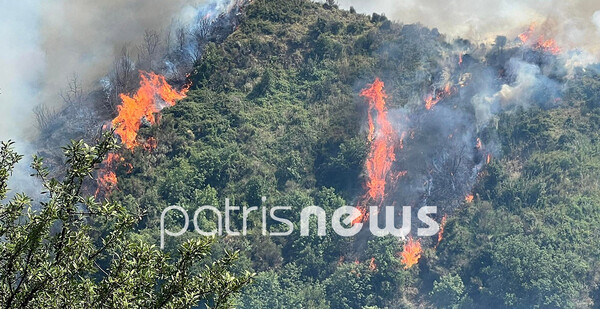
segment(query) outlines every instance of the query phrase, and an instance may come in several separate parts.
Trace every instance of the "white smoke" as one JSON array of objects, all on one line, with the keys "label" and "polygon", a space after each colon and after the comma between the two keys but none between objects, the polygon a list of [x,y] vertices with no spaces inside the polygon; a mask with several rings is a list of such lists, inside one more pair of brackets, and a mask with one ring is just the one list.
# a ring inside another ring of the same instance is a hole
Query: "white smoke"
[{"label": "white smoke", "polygon": [[[37,135],[34,108],[42,104],[56,111],[64,103],[59,94],[67,85],[72,76],[77,75],[80,83],[86,88],[96,87],[102,77],[110,71],[112,64],[119,55],[123,46],[127,46],[135,56],[135,47],[141,42],[146,30],[158,31],[165,37],[173,24],[189,22],[194,8],[202,7],[208,0],[175,0],[171,1],[153,0],[57,0],[53,1],[33,0],[0,0],[0,95],[0,141],[11,139],[17,142],[17,151],[25,156],[23,162],[19,164],[11,181],[11,187],[17,191],[31,192],[32,180],[29,176],[31,157],[38,150],[32,144]],[[214,0],[210,10],[219,7]]]},{"label": "white smoke", "polygon": [[592,16],[592,21],[597,28],[598,33],[600,36],[600,10],[598,11],[596,11]]},{"label": "white smoke", "polygon": [[548,37],[553,37],[563,49],[583,49],[599,58],[600,48],[600,33],[598,29],[600,22],[600,1],[592,0],[575,0],[571,1],[557,0],[508,0],[492,1],[470,0],[374,0],[370,1],[356,0],[339,0],[342,7],[354,6],[359,12],[369,14],[373,12],[383,13],[390,19],[404,23],[420,23],[431,28],[438,28],[440,32],[453,37],[461,37],[478,42],[490,42],[498,35],[504,35],[512,39],[527,29],[528,25],[534,22],[541,27]]},{"label": "white smoke", "polygon": [[18,142],[16,146],[17,151],[26,157],[15,167],[14,176],[10,178],[9,187],[31,194],[35,193],[35,180],[28,176],[32,171],[28,168],[34,151],[30,141],[32,112],[33,108],[38,102],[41,78],[44,74],[45,64],[45,56],[41,46],[42,39],[39,32],[39,20],[42,12],[40,8],[41,0],[30,0],[20,1],[0,0],[0,47],[0,103],[0,141],[6,141],[10,139]]},{"label": "white smoke", "polygon": [[32,109],[37,103],[37,99],[41,77],[44,73],[45,56],[41,46],[42,39],[39,32],[40,10],[41,0],[12,1],[8,0],[0,0],[0,46],[3,46],[0,50],[0,101],[0,140],[19,139],[26,137],[27,129],[24,124],[28,123],[32,113]]},{"label": "white smoke", "polygon": [[175,0],[171,1],[155,0],[105,0],[101,1],[89,0],[57,0],[42,2],[43,15],[39,24],[39,30],[41,34],[42,46],[46,54],[46,64],[47,68],[42,91],[44,102],[54,107],[61,104],[58,92],[65,87],[69,79],[75,74],[82,80],[85,86],[90,87],[107,74],[116,58],[120,56],[123,47],[127,47],[135,61],[136,47],[140,44],[146,30],[156,31],[164,37],[171,24],[180,22],[180,18],[187,18],[183,12],[191,7],[203,4],[206,0]]}]

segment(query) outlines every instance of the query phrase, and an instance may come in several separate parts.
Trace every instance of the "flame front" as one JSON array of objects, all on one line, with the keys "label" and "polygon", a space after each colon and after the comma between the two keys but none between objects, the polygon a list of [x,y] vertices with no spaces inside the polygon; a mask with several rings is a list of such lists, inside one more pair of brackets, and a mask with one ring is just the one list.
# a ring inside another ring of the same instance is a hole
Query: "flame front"
[{"label": "flame front", "polygon": [[[142,123],[142,119],[146,119],[151,125],[156,122],[155,114],[160,111],[163,107],[176,105],[176,101],[185,98],[190,85],[186,85],[181,91],[174,90],[166,81],[165,77],[151,72],[140,71],[140,87],[132,97],[120,93],[122,103],[118,108],[118,116],[111,122],[115,128],[115,132],[121,139],[126,148],[131,150],[138,145],[137,135]],[[118,162],[125,160],[116,153],[110,153],[107,158],[103,161],[102,166],[98,173],[97,184],[97,189],[95,195],[97,198],[100,193],[109,194],[116,188],[118,181],[115,171]],[[157,142],[154,137],[149,137],[143,145],[146,150],[151,150],[156,148]],[[129,174],[133,171],[133,165],[127,164]]]},{"label": "flame front", "polygon": [[387,177],[395,160],[395,145],[399,143],[397,134],[388,119],[385,99],[387,96],[383,90],[384,84],[379,78],[376,78],[373,84],[368,88],[361,91],[360,95],[366,98],[369,104],[368,117],[369,133],[368,137],[371,142],[370,151],[365,164],[368,180],[366,184],[367,190],[367,197],[381,204],[386,194]]},{"label": "flame front", "polygon": [[417,263],[421,256],[422,252],[422,248],[419,240],[414,240],[410,236],[404,246],[403,250],[401,254],[401,263],[405,265],[404,268],[406,269],[410,268]]},{"label": "flame front", "polygon": [[[552,54],[557,55],[561,53],[561,50],[557,43],[554,39],[545,39],[544,35],[539,35],[538,38],[533,47],[538,50]],[[532,23],[527,30],[519,35],[518,36],[522,43],[526,44],[526,43],[530,42],[536,29],[536,24]]]},{"label": "flame front", "polygon": [[545,40],[543,35],[539,37],[537,44],[536,42],[535,48],[555,55],[560,54],[561,50],[560,48],[554,39],[549,39]]},{"label": "flame front", "polygon": [[179,91],[174,90],[166,81],[164,76],[149,72],[140,71],[140,87],[132,97],[120,93],[122,103],[118,108],[118,115],[112,122],[116,128],[115,133],[120,136],[122,142],[126,148],[131,149],[138,145],[137,139],[137,135],[142,123],[142,119],[146,119],[149,123],[154,124],[156,120],[155,113],[159,112],[163,106],[162,102],[168,106],[176,105],[176,101],[186,97],[189,86]]}]

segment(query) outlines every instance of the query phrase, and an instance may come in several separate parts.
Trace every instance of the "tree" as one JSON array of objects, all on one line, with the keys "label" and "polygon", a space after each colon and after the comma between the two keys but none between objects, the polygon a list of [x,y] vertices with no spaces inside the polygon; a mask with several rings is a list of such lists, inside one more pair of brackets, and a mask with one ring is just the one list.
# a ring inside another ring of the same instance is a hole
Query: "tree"
[{"label": "tree", "polygon": [[434,286],[431,294],[433,302],[440,308],[460,308],[465,301],[464,292],[465,294],[465,288],[460,276],[456,275],[449,274],[441,277],[440,279],[434,282]]},{"label": "tree", "polygon": [[[209,263],[211,239],[201,238],[189,240],[180,246],[176,258],[159,250],[154,246],[136,239],[132,229],[139,219],[118,203],[107,201],[98,204],[93,197],[84,197],[81,192],[85,178],[91,177],[95,166],[101,162],[107,153],[117,147],[112,132],[108,132],[99,139],[97,146],[89,146],[82,141],[72,142],[64,151],[68,167],[62,180],[48,179],[48,173],[41,158],[35,157],[32,164],[35,174],[42,182],[45,197],[43,201],[35,202],[23,194],[17,194],[0,206],[0,307],[5,308],[188,308],[202,303],[211,308],[223,308],[228,306],[231,296],[247,283],[253,275],[247,274],[236,276],[228,271],[238,253],[227,253],[224,258]],[[22,157],[14,152],[12,141],[0,145],[0,202],[7,199],[8,187],[7,182],[15,165]]]}]

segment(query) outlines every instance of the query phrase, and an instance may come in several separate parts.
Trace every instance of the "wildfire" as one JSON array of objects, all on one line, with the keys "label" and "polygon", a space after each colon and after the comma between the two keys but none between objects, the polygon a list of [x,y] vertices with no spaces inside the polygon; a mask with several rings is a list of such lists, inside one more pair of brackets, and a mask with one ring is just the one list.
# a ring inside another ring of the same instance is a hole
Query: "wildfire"
[{"label": "wildfire", "polygon": [[440,223],[440,228],[438,234],[438,238],[436,246],[437,248],[437,244],[439,244],[443,238],[444,229],[447,219],[447,215],[445,214],[442,218],[441,222]]},{"label": "wildfire", "polygon": [[367,196],[372,199],[381,203],[385,196],[386,179],[395,159],[395,145],[399,143],[398,136],[392,126],[387,116],[386,104],[385,99],[387,96],[383,90],[384,84],[379,78],[376,78],[373,84],[368,88],[361,91],[360,95],[366,98],[369,104],[368,114],[369,134],[369,138],[371,142],[370,151],[365,164],[368,178],[366,185],[367,189]]},{"label": "wildfire", "polygon": [[491,162],[492,156],[491,154],[487,154],[486,160],[486,164],[489,164]]},{"label": "wildfire", "polygon": [[116,174],[114,171],[117,163],[123,159],[117,154],[113,153],[109,153],[107,157],[102,164],[103,168],[99,170],[97,180],[97,189],[95,195],[97,198],[101,192],[108,194],[115,189],[118,181]]},{"label": "wildfire", "polygon": [[151,151],[157,148],[158,144],[158,142],[155,137],[149,137],[145,142],[143,145],[143,148],[147,151]]},{"label": "wildfire", "polygon": [[[368,112],[368,138],[371,143],[369,152],[365,164],[366,171],[368,179],[365,184],[367,191],[363,197],[363,201],[359,202],[359,206],[366,200],[371,200],[375,201],[381,205],[386,195],[386,188],[388,176],[391,182],[395,182],[400,177],[404,176],[407,172],[403,171],[390,176],[389,173],[395,159],[395,149],[397,145],[401,149],[403,145],[404,132],[399,137],[388,119],[385,100],[387,96],[383,89],[385,84],[377,77],[374,82],[368,88],[364,89],[360,92],[360,96],[365,97],[369,105]],[[361,216],[353,220],[352,224],[366,221],[370,217],[366,207],[359,207],[361,212]]]},{"label": "wildfire", "polygon": [[518,37],[521,41],[521,42],[525,43],[529,41],[534,31],[535,31],[536,23],[532,23],[526,31],[518,35]]},{"label": "wildfire", "polygon": [[535,48],[556,55],[560,53],[561,51],[560,47],[558,45],[554,39],[549,39],[545,40],[543,35],[539,37],[537,44],[536,42]]},{"label": "wildfire", "polygon": [[[562,51],[554,39],[545,39],[544,35],[540,35],[535,43],[534,48],[542,51],[556,55]],[[522,33],[518,37],[522,43],[527,43],[531,40],[537,24],[533,23],[529,26],[528,30]]]},{"label": "wildfire", "polygon": [[461,65],[462,65],[463,61],[463,55],[461,52],[459,55],[459,60],[458,64]]},{"label": "wildfire", "polygon": [[118,115],[112,122],[116,128],[115,133],[120,136],[122,142],[126,148],[131,149],[138,145],[137,138],[137,134],[144,118],[151,124],[156,122],[155,113],[159,112],[163,107],[175,105],[176,101],[185,97],[190,85],[185,87],[180,91],[176,91],[166,82],[165,77],[151,72],[140,71],[140,87],[132,97],[120,93],[122,103],[118,108]]},{"label": "wildfire", "polygon": [[[434,91],[426,96],[425,101],[425,108],[428,110],[432,109],[438,102],[447,97],[451,95],[452,95],[453,90],[450,83],[447,83],[444,87],[443,89],[437,90]],[[461,63],[462,61],[462,56],[461,58]]]},{"label": "wildfire", "polygon": [[369,268],[371,271],[375,271],[377,268],[377,266],[375,262],[375,258],[373,256],[370,260],[369,264]]},{"label": "wildfire", "polygon": [[474,197],[474,195],[472,194],[468,194],[465,198],[465,202],[467,203],[471,203],[473,201]]},{"label": "wildfire", "polygon": [[[174,90],[166,81],[165,77],[151,72],[140,71],[140,87],[132,97],[120,93],[122,103],[118,108],[118,116],[111,122],[115,129],[115,133],[120,136],[121,140],[125,147],[131,150],[138,145],[137,134],[142,124],[142,118],[152,124],[156,122],[155,114],[160,111],[163,107],[175,105],[177,100],[184,98],[191,84],[185,85],[181,91]],[[108,193],[115,189],[118,181],[115,171],[117,163],[125,160],[116,153],[110,153],[107,158],[103,161],[103,168],[98,171],[96,198],[101,192]],[[144,142],[143,147],[147,150],[151,150],[157,148],[157,141],[154,137],[150,137]],[[133,171],[133,165],[127,164],[129,174]]]},{"label": "wildfire", "polygon": [[358,208],[361,213],[361,215],[355,219],[353,220],[351,224],[353,225],[358,223],[367,221],[369,217],[369,215],[368,211],[366,207],[358,207]]},{"label": "wildfire", "polygon": [[422,252],[422,248],[419,240],[414,241],[412,237],[409,237],[407,241],[404,245],[403,250],[401,254],[401,263],[405,265],[404,268],[406,269],[410,268],[417,263],[421,256]]},{"label": "wildfire", "polygon": [[481,150],[482,148],[482,142],[480,138],[478,138],[476,139],[476,143],[475,147],[477,150]]}]

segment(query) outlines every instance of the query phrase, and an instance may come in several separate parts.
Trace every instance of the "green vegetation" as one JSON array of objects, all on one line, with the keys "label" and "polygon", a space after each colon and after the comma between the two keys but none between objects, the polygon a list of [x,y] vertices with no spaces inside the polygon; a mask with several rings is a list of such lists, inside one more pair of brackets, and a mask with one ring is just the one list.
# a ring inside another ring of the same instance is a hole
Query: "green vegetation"
[{"label": "green vegetation", "polygon": [[[356,93],[376,76],[385,79],[390,108],[408,105],[416,93],[426,93],[439,69],[439,58],[453,48],[435,31],[416,25],[398,25],[379,15],[367,16],[340,10],[333,5],[297,0],[255,0],[242,14],[239,26],[222,44],[209,44],[190,77],[194,85],[187,98],[165,111],[159,124],[140,133],[158,139],[158,149],[122,154],[135,168],[119,170],[119,190],[112,195],[129,209],[148,213],[140,223],[139,238],[157,244],[160,212],[169,205],[178,204],[192,212],[200,205],[223,205],[224,198],[231,198],[236,205],[261,205],[261,196],[268,196],[267,205],[292,205],[289,218],[297,218],[300,207],[311,205],[323,206],[328,213],[341,205],[354,203],[361,193],[361,173],[368,147],[362,126],[365,106]],[[255,282],[237,296],[238,308],[585,308],[599,305],[600,192],[598,184],[600,173],[600,77],[591,70],[576,72],[566,85],[561,108],[546,110],[534,107],[503,114],[487,134],[498,138],[502,156],[493,159],[480,173],[474,190],[474,203],[461,203],[448,220],[443,240],[436,249],[429,245],[417,267],[404,269],[396,253],[401,250],[395,238],[374,238],[365,243],[330,235],[323,237],[269,237],[260,235],[260,216],[250,216],[250,236],[219,239],[215,247],[242,251],[234,271],[258,272]],[[201,224],[211,226],[214,217],[200,218]],[[172,215],[167,224],[176,224],[182,219]],[[177,242],[170,238],[169,250],[174,250]],[[500,38],[496,43],[504,47],[507,38]],[[511,50],[497,50],[504,58]],[[188,238],[198,238],[190,232]]]},{"label": "green vegetation", "polygon": [[[0,305],[4,308],[188,308],[201,302],[212,308],[227,308],[233,294],[248,282],[249,276],[234,276],[228,271],[237,254],[230,254],[214,262],[206,260],[210,252],[211,241],[207,239],[198,239],[185,242],[179,249],[176,258],[164,253],[153,245],[140,240],[131,232],[138,218],[127,211],[121,204],[109,202],[96,203],[93,197],[87,198],[81,194],[83,181],[90,176],[95,166],[100,163],[108,152],[117,146],[111,132],[107,132],[96,146],[89,146],[82,142],[74,142],[64,149],[68,167],[62,180],[50,179],[41,159],[37,157],[32,165],[38,178],[43,182],[44,198],[37,202],[22,194],[17,194],[0,207]],[[22,158],[12,150],[12,142],[1,144],[0,153],[0,201],[7,198],[7,181],[16,164]]]}]

